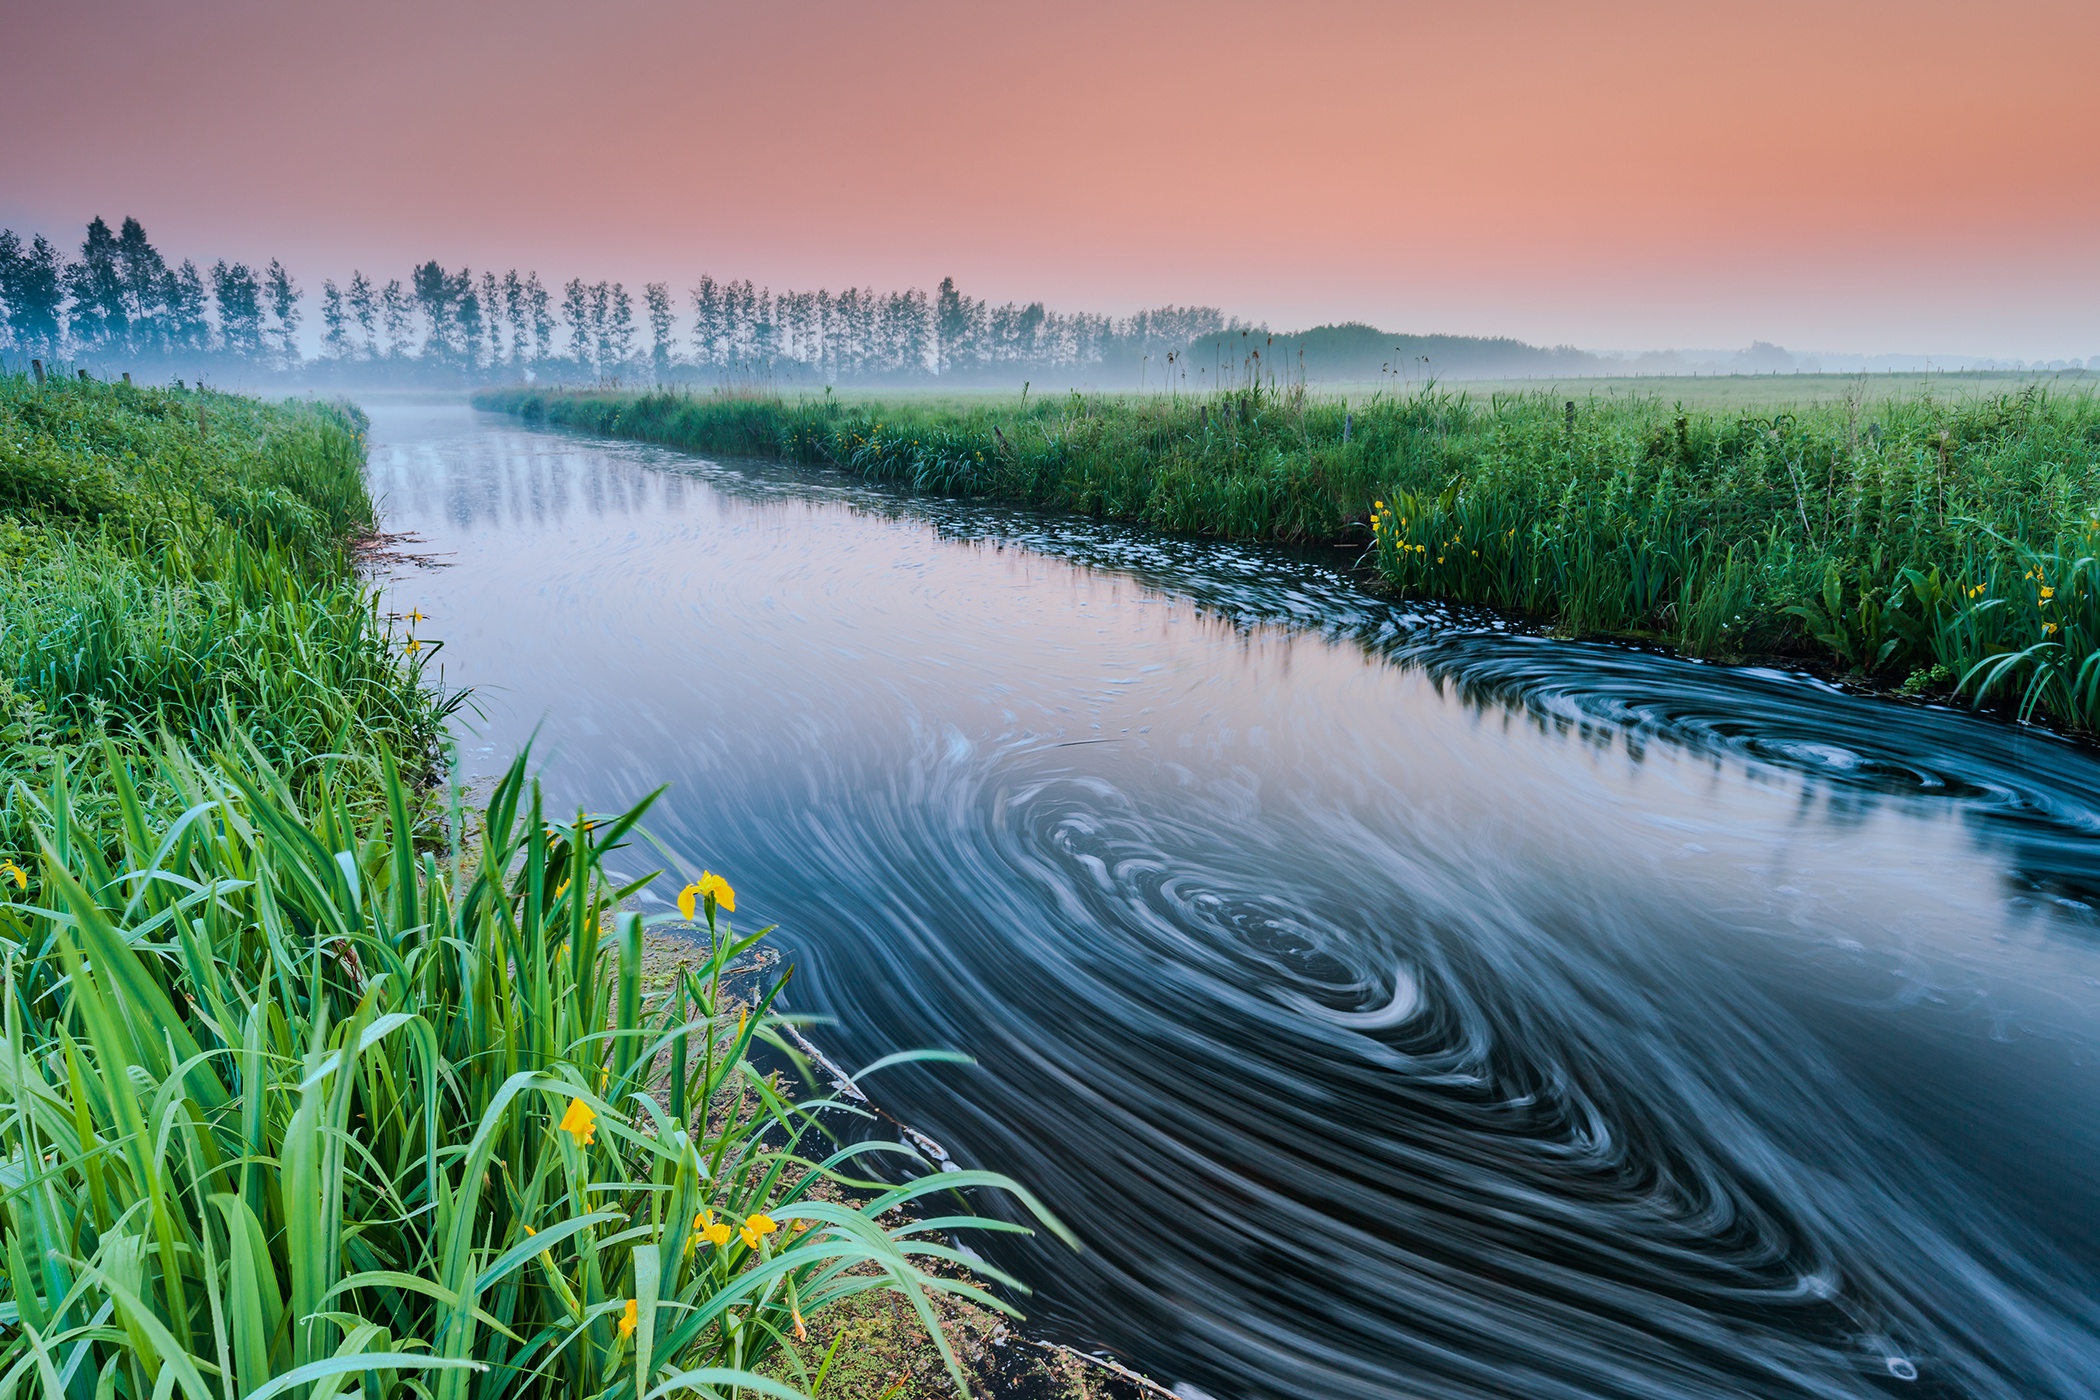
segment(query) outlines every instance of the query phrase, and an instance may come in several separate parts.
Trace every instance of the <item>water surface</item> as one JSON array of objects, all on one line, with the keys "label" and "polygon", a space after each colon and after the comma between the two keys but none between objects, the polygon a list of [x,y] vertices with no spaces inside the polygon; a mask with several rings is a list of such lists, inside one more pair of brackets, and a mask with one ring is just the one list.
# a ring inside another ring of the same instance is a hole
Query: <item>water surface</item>
[{"label": "water surface", "polygon": [[1491,623],[1371,597],[1319,561],[869,489],[843,477],[529,431],[464,409],[375,405],[372,464],[390,528],[417,532],[445,566],[401,572],[393,597],[430,615],[449,683],[473,685],[486,715],[466,741],[470,769],[493,770],[532,735],[555,801],[606,811],[671,783],[650,824],[674,850],[736,883],[741,926],[778,921],[798,1009],[836,1016],[825,1046],[850,1064],[910,1045],[967,1048],[980,1063],[884,1073],[869,1088],[964,1161],[1024,1178],[1086,1241],[1082,1254],[1043,1238],[1000,1253],[1033,1286],[1032,1323],[1211,1396],[2091,1396],[2100,1390],[2100,764],[2083,748],[1950,712],[1849,697],[1802,679],[1510,634]]}]

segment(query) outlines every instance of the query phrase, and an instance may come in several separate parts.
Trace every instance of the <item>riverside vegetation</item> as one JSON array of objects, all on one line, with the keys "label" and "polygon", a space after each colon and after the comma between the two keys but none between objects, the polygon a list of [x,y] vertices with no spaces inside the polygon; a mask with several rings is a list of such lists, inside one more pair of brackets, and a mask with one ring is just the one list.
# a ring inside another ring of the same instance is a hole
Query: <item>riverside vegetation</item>
[{"label": "riverside vegetation", "polygon": [[828,463],[917,490],[996,497],[1189,534],[1274,542],[1362,544],[1366,563],[1405,594],[1492,606],[1566,631],[1656,640],[1704,658],[1795,657],[1903,693],[1952,695],[2088,731],[2100,728],[2100,405],[2090,393],[2014,392],[1954,399],[1923,393],[1870,401],[1863,381],[1843,401],[1784,410],[1690,410],[1649,396],[1567,401],[1541,391],[1471,398],[1436,388],[1351,402],[1294,387],[1191,396],[886,401],[528,389],[482,391],[475,403],[534,421],[701,451]]},{"label": "riverside vegetation", "polygon": [[550,816],[520,756],[468,832],[456,799],[441,825],[429,787],[444,704],[420,683],[431,646],[388,626],[345,552],[372,521],[358,417],[347,410],[14,376],[0,381],[0,619],[8,645],[0,923],[0,1392],[88,1400],[561,1396],[814,1395],[837,1358],[803,1342],[817,1313],[888,1290],[915,1314],[959,1387],[963,1371],[936,1324],[935,1303],[956,1298],[999,1309],[980,1284],[1004,1280],[945,1241],[961,1227],[1016,1228],[958,1214],[957,1191],[1006,1184],[982,1173],[930,1173],[898,1186],[870,1179],[880,1141],[840,1147],[822,1129],[833,1100],[788,1097],[750,1062],[754,1046],[780,1043],[779,976],[753,962],[759,933],[733,932],[734,890],[711,874],[685,885],[676,921],[693,932],[668,978],[644,975],[646,919],[621,907],[645,883],[611,875],[607,856],[639,847],[644,806],[609,818]]}]

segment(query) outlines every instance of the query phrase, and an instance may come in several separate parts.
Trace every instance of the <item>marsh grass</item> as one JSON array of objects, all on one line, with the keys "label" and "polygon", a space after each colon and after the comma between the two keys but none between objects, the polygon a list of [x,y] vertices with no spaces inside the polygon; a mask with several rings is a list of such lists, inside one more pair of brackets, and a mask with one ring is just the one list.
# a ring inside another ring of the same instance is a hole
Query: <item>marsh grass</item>
[{"label": "marsh grass", "polygon": [[1542,391],[1474,397],[1437,388],[1354,400],[1256,386],[1228,394],[937,402],[507,390],[484,392],[476,403],[537,421],[705,452],[755,454],[826,463],[922,491],[996,497],[1190,534],[1245,540],[1360,545],[1384,579],[1407,594],[1491,605],[1575,633],[1656,639],[1703,658],[1795,657],[1910,694],[1948,693],[2086,730],[2100,728],[2100,409],[2092,392],[2016,391],[1949,399],[1926,391],[1872,400],[1862,379],[1840,399],[1787,408],[1693,408],[1627,395],[1568,400]]},{"label": "marsh grass", "polygon": [[[862,1164],[894,1143],[831,1148],[821,1120],[851,1109],[824,1099],[791,1100],[749,1063],[754,1044],[780,1042],[782,973],[731,998],[724,983],[765,934],[733,931],[725,898],[702,900],[694,959],[662,989],[643,985],[646,919],[620,906],[643,883],[612,877],[606,857],[635,848],[645,806],[605,819],[550,820],[521,756],[492,792],[473,843],[452,839],[447,858],[418,843],[412,792],[383,753],[373,774],[329,764],[303,797],[253,749],[217,765],[168,746],[144,775],[109,747],[100,755],[121,813],[113,857],[102,828],[83,828],[63,776],[32,802],[37,861],[0,909],[0,1263],[0,1394],[229,1400],[286,1394],[429,1397],[809,1394],[823,1360],[800,1345],[808,1316],[873,1289],[892,1289],[926,1326],[959,1388],[962,1372],[934,1320],[937,1296],[1001,1308],[979,1281],[1007,1282],[945,1241],[958,1228],[1014,1229],[960,1211],[962,1192],[1006,1184],[981,1172],[935,1172],[885,1187]],[[156,824],[137,799],[146,782],[180,793],[180,814]],[[359,818],[346,795],[374,785],[383,797],[376,817]]]}]

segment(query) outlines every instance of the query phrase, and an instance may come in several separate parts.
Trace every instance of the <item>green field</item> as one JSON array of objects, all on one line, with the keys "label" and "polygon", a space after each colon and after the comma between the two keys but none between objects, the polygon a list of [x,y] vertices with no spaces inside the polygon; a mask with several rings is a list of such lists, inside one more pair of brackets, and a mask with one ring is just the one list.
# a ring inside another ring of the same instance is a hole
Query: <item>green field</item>
[{"label": "green field", "polygon": [[[766,455],[830,465],[923,491],[1006,499],[1192,535],[1299,543],[1361,543],[1385,584],[1406,594],[1491,605],[1574,634],[1640,637],[1716,659],[1791,658],[1911,694],[1951,694],[2082,729],[2100,728],[2100,407],[2084,377],[2044,384],[2027,377],[1769,377],[1584,382],[1497,392],[1478,386],[1359,396],[1261,389],[1207,396],[801,397],[541,390],[485,390],[475,402],[531,420],[713,453]],[[1783,382],[1790,395],[1776,406],[1752,398]],[[1720,396],[1699,407],[1686,385]]]}]

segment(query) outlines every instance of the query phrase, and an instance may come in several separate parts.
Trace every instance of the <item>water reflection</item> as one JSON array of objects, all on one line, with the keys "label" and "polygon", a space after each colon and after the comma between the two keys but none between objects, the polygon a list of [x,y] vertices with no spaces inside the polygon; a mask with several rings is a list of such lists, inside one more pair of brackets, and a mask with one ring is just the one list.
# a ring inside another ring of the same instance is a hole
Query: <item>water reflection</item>
[{"label": "water reflection", "polygon": [[445,636],[449,680],[479,689],[491,764],[540,725],[549,781],[564,800],[607,809],[673,781],[654,827],[696,863],[733,871],[754,918],[782,922],[802,1004],[840,1017],[826,1039],[849,1062],[915,1043],[968,1047],[978,1069],[898,1073],[878,1092],[966,1159],[1029,1179],[1089,1242],[1084,1255],[1031,1244],[1016,1253],[1038,1321],[1216,1395],[2086,1394],[2100,1387],[2096,1131],[2095,762],[2084,750],[1949,714],[1827,693],[1805,682],[1502,634],[1491,624],[1369,598],[1316,562],[953,503],[908,502],[828,476],[531,434],[459,411],[377,411],[373,470],[393,528],[419,531],[454,564],[397,583]]}]

